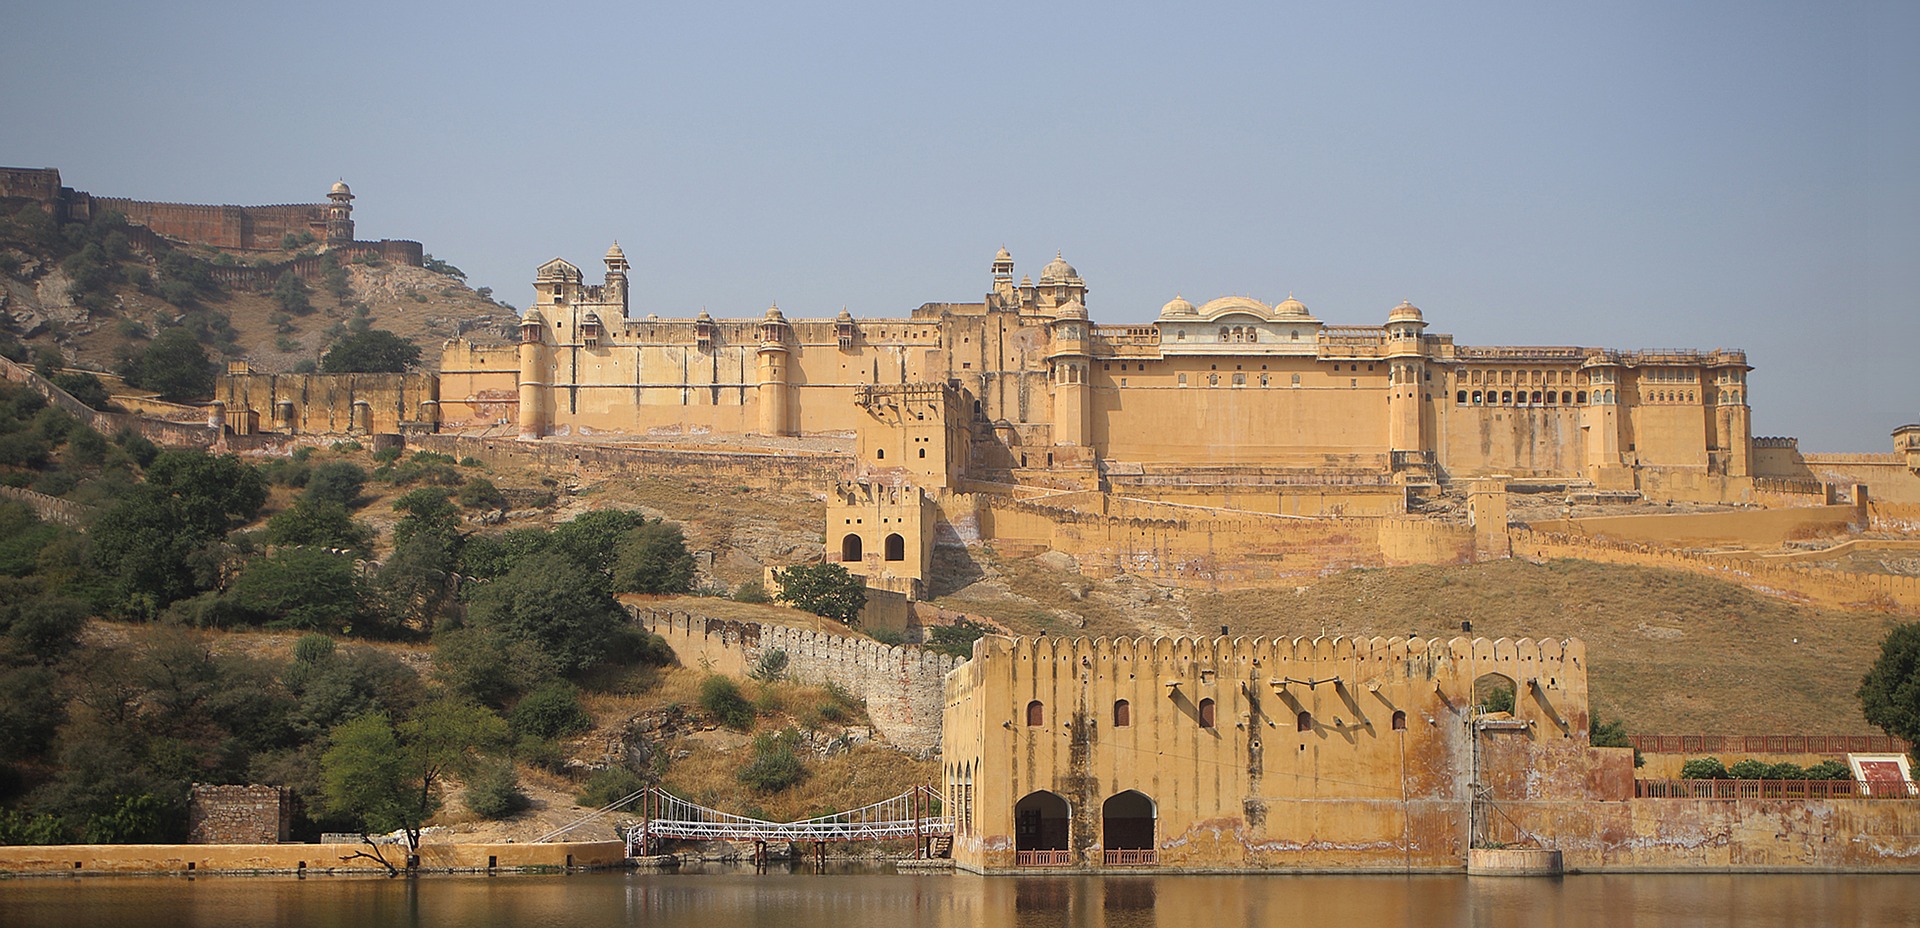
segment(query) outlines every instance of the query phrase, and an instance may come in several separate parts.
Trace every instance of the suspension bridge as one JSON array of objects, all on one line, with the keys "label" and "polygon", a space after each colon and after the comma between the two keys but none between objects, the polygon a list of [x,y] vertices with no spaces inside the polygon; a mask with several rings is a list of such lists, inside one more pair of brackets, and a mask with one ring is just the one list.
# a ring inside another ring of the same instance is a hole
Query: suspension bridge
[{"label": "suspension bridge", "polygon": [[931,786],[916,786],[898,795],[858,808],[790,822],[776,822],[715,810],[654,787],[636,791],[536,840],[550,841],[580,825],[622,808],[637,813],[640,821],[623,832],[629,857],[655,854],[661,841],[667,839],[756,842],[756,860],[763,860],[767,843],[813,844],[816,856],[823,856],[825,844],[914,839],[921,855],[930,856],[935,839],[952,837],[952,822],[941,813],[942,794]]}]

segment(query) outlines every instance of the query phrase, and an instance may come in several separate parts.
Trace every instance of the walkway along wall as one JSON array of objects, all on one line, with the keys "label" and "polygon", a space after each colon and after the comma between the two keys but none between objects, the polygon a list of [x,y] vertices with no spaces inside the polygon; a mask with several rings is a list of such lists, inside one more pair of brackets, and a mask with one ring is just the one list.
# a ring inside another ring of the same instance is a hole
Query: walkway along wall
[{"label": "walkway along wall", "polygon": [[1882,574],[1849,572],[1762,562],[1756,560],[1667,550],[1648,546],[1608,542],[1597,539],[1523,530],[1511,530],[1514,556],[1537,560],[1572,558],[1606,563],[1680,570],[1737,583],[1764,593],[1796,601],[1843,608],[1920,613],[1920,578]]},{"label": "walkway along wall", "polygon": [[725,620],[685,612],[652,610],[628,604],[628,609],[640,627],[664,638],[684,667],[703,667],[730,676],[746,676],[768,652],[784,651],[788,661],[786,675],[806,683],[834,683],[863,700],[875,731],[898,748],[926,754],[940,744],[943,680],[962,660],[909,646],[891,646],[869,639],[779,625]]}]

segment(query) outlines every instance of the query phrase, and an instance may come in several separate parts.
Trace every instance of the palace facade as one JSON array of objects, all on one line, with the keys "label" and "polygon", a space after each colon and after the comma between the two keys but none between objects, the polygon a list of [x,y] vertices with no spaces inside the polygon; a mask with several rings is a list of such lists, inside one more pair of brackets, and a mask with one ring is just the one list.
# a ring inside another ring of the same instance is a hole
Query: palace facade
[{"label": "palace facade", "polygon": [[664,438],[699,433],[777,436],[852,435],[861,469],[939,489],[962,477],[1091,486],[1102,478],[1142,484],[1193,479],[1282,484],[1416,485],[1496,474],[1632,490],[1649,471],[1708,488],[1710,496],[1738,498],[1727,484],[1751,476],[1752,456],[1744,351],[1726,349],[1637,351],[1565,346],[1468,346],[1428,329],[1426,314],[1407,302],[1388,309],[1381,324],[1328,324],[1293,297],[1273,305],[1235,295],[1196,305],[1176,296],[1148,324],[1097,325],[1087,311],[1088,286],[1075,268],[1057,256],[1033,279],[1019,278],[1005,249],[992,260],[989,292],[977,303],[926,303],[902,318],[790,318],[776,306],[756,318],[665,318],[631,313],[627,260],[616,244],[606,255],[604,282],[590,285],[579,267],[557,258],[541,266],[517,346],[489,347],[455,339],[441,356],[436,417],[441,431],[516,430],[520,437],[619,435]]}]

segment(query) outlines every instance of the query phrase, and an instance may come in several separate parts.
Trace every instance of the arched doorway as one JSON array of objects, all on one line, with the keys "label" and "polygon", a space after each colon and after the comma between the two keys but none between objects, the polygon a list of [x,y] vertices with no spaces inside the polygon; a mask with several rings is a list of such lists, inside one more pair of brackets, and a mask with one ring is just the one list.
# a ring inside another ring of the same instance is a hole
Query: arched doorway
[{"label": "arched doorway", "polygon": [[1070,809],[1065,799],[1049,791],[1035,791],[1019,800],[1015,808],[1016,867],[1057,867],[1069,865]]},{"label": "arched doorway", "polygon": [[1127,866],[1148,865],[1156,862],[1155,827],[1156,808],[1150,797],[1138,791],[1126,790],[1107,799],[1102,808],[1102,843],[1104,850],[1104,863],[1109,866]]},{"label": "arched doorway", "polygon": [[905,561],[905,542],[903,536],[897,533],[890,533],[884,540],[884,560],[891,562]]},{"label": "arched doorway", "polygon": [[850,533],[844,536],[841,546],[841,562],[860,562],[863,558],[863,543],[859,535]]},{"label": "arched doorway", "polygon": [[1496,673],[1486,673],[1475,679],[1473,693],[1473,704],[1480,712],[1493,713],[1497,712],[1514,713],[1516,706],[1516,686],[1515,681],[1504,675]]}]

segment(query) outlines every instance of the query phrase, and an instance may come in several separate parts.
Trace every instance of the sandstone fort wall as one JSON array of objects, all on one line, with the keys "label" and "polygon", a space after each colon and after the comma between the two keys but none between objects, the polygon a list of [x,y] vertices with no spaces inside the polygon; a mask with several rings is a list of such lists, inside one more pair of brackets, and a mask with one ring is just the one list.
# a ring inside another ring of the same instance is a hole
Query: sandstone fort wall
[{"label": "sandstone fort wall", "polygon": [[768,453],[602,445],[553,441],[533,442],[443,434],[421,434],[408,437],[409,445],[461,458],[472,456],[490,464],[543,468],[554,472],[635,476],[699,474],[712,480],[769,489],[829,487],[848,477],[849,459],[844,455],[825,453]]},{"label": "sandstone fort wall", "polygon": [[784,651],[788,660],[786,675],[800,682],[836,684],[863,701],[875,731],[891,743],[905,750],[926,753],[940,744],[943,680],[961,660],[914,647],[892,646],[868,639],[771,624],[725,620],[683,612],[666,612],[628,606],[638,626],[665,639],[683,666],[701,667],[732,676],[746,676],[769,652]]},{"label": "sandstone fort wall", "polygon": [[1675,547],[1710,547],[1732,545],[1765,548],[1779,547],[1786,542],[1847,533],[1865,522],[1859,509],[1850,505],[1824,505],[1774,509],[1697,513],[1591,517],[1533,521],[1529,527],[1535,531],[1563,535],[1582,535],[1616,542],[1640,544],[1657,543]]}]

